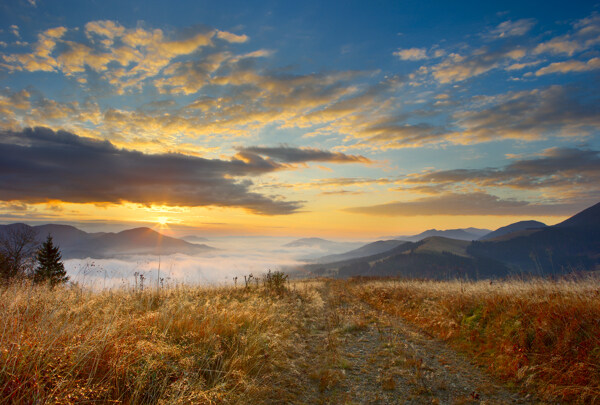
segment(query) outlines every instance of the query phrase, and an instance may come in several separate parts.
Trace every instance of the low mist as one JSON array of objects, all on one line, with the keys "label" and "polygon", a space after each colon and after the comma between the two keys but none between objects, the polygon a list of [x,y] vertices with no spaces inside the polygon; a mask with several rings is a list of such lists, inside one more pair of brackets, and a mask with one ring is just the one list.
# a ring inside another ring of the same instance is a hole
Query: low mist
[{"label": "low mist", "polygon": [[98,289],[136,286],[136,274],[144,276],[144,286],[156,287],[157,284],[165,286],[180,284],[224,285],[234,283],[233,277],[238,277],[238,283],[244,285],[243,276],[251,274],[257,277],[269,271],[284,270],[304,264],[307,259],[335,253],[335,251],[323,249],[317,246],[292,248],[282,246],[292,240],[291,238],[255,237],[230,237],[214,239],[204,243],[219,249],[208,254],[195,256],[179,254],[161,256],[145,255],[120,256],[108,259],[69,259],[64,261],[65,267],[71,280],[89,288]]}]

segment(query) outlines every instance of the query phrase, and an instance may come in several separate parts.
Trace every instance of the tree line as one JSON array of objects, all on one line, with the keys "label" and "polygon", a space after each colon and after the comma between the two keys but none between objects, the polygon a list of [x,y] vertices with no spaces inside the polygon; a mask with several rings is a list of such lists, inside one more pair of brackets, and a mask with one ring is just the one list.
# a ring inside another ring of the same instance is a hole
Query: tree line
[{"label": "tree line", "polygon": [[0,281],[5,283],[20,280],[28,279],[36,283],[48,283],[52,286],[65,283],[69,280],[64,267],[59,247],[55,246],[51,235],[49,234],[43,243],[39,244],[37,232],[33,229],[24,225],[17,224],[6,228],[4,232],[0,233]]}]

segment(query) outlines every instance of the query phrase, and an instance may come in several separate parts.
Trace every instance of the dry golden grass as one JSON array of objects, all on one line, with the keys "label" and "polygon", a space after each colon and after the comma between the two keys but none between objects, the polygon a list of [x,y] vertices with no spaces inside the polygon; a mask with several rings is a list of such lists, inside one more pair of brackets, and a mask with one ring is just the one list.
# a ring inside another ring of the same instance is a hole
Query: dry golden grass
[{"label": "dry golden grass", "polygon": [[270,293],[264,289],[177,287],[159,291],[88,292],[73,288],[54,289],[22,283],[0,288],[0,403],[32,403],[121,402],[130,404],[153,403],[252,403],[284,400],[299,389],[294,364],[300,356],[294,345],[293,336],[302,328],[303,314],[310,302],[310,287],[282,295]]},{"label": "dry golden grass", "polygon": [[545,280],[489,282],[370,280],[356,280],[350,283],[351,290],[364,301],[379,309],[406,319],[431,334],[447,340],[455,347],[470,354],[493,373],[511,383],[518,382],[536,391],[542,398],[584,403],[600,403],[600,283],[597,278],[577,281],[551,281]]},{"label": "dry golden grass", "polygon": [[[536,391],[542,398],[584,403],[600,402],[600,283],[596,280],[570,281],[442,282],[383,280],[358,280],[330,283],[326,290],[323,281],[310,280],[293,284],[291,290],[274,292],[263,287],[241,288],[226,287],[208,288],[185,286],[143,292],[129,290],[90,292],[75,288],[55,288],[18,284],[0,287],[0,403],[63,403],[88,402],[140,404],[153,403],[282,403],[316,399],[320,392],[334,391],[344,381],[344,360],[340,357],[342,336],[367,330],[371,321],[356,310],[361,300],[389,314],[406,319],[485,364],[493,374]],[[409,367],[417,377],[422,368],[417,359],[393,350],[400,346],[391,344],[389,364],[383,365],[378,380],[384,390],[393,390],[396,374]]]}]

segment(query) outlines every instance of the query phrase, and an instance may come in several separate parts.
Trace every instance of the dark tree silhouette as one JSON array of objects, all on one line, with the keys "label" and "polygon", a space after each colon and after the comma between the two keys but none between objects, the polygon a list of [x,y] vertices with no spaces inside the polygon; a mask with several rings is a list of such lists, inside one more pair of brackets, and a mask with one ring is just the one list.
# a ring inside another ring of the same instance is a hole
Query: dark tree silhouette
[{"label": "dark tree silhouette", "polygon": [[0,279],[8,280],[19,277],[25,277],[31,274],[34,264],[33,260],[39,245],[36,239],[36,233],[34,229],[24,224],[12,224],[4,232],[0,233]]},{"label": "dark tree silhouette", "polygon": [[36,258],[38,264],[34,271],[34,282],[38,283],[49,282],[51,286],[67,282],[69,278],[66,274],[60,251],[58,246],[54,246],[51,235],[49,235],[38,251]]}]

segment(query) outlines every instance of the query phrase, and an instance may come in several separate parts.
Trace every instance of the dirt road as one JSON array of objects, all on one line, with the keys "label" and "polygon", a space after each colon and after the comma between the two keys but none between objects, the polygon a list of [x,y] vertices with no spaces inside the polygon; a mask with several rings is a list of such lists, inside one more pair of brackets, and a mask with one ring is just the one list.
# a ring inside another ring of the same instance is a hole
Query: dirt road
[{"label": "dirt road", "polygon": [[504,388],[479,368],[441,342],[432,338],[401,320],[375,310],[351,295],[345,288],[344,283],[325,282],[315,290],[320,296],[320,305],[314,307],[303,343],[308,354],[303,364],[306,369],[307,388],[299,397],[297,403],[345,404],[528,404],[540,402]]}]

